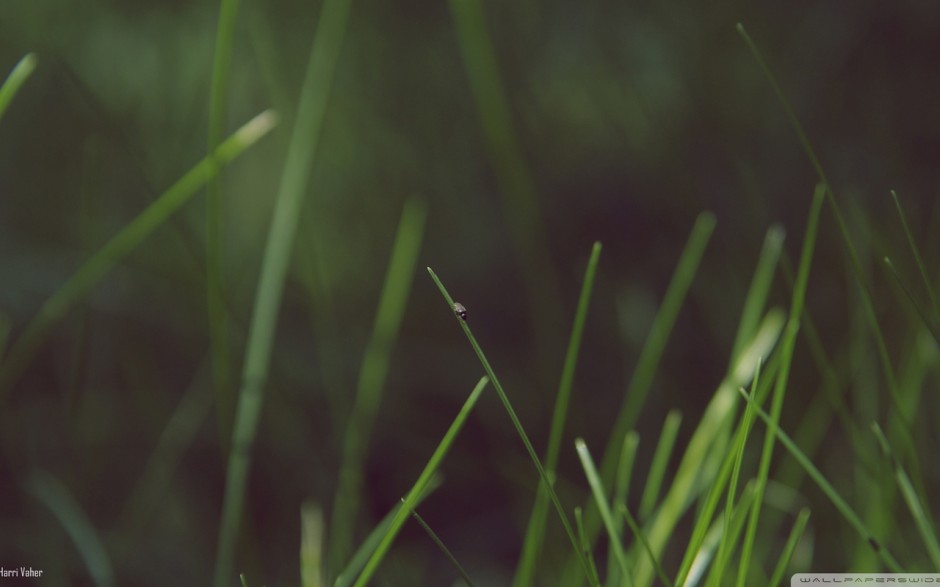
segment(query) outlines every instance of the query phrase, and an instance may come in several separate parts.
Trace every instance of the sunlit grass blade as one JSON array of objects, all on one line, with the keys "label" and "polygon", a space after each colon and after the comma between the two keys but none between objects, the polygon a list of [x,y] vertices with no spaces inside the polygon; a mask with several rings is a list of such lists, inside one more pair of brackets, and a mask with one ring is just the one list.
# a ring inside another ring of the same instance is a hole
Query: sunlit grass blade
[{"label": "sunlit grass blade", "polygon": [[[716,518],[693,562],[692,568],[685,582],[683,587],[693,587],[697,585],[712,560],[714,561],[710,568],[707,583],[710,587],[717,587],[722,579],[717,573],[726,567],[726,562],[718,559],[722,554],[719,547],[722,541],[726,540],[733,545],[737,542],[748,516],[748,511],[754,499],[754,482],[749,482],[743,489],[740,502],[729,515],[720,516]],[[724,556],[730,556],[731,551],[725,551]]]},{"label": "sunlit grass blade", "polygon": [[322,510],[318,504],[311,502],[304,502],[301,507],[301,537],[300,560],[301,587],[325,587],[323,562],[324,546],[323,540],[325,531]]},{"label": "sunlit grass blade", "polygon": [[940,319],[940,305],[933,286],[933,280],[927,270],[920,252],[909,226],[895,190],[891,190],[890,193],[898,213],[899,218],[910,247],[913,256],[917,265],[933,308],[933,314],[936,319]]},{"label": "sunlit grass blade", "polygon": [[427,207],[419,200],[408,200],[403,209],[375,319],[372,334],[365,351],[360,370],[353,407],[345,431],[343,453],[330,523],[329,562],[331,569],[338,569],[348,558],[351,548],[357,513],[360,509],[364,460],[381,399],[395,341],[397,337],[414,277],[414,272],[422,240]]},{"label": "sunlit grass blade", "polygon": [[252,119],[219,146],[214,155],[215,165],[208,156],[201,161],[160,196],[77,269],[74,275],[47,300],[12,345],[6,358],[0,366],[0,405],[13,384],[24,370],[53,326],[67,314],[115,265],[132,251],[175,212],[193,197],[212,175],[222,166],[230,162],[271,130],[278,119],[273,111],[265,111]]},{"label": "sunlit grass blade", "polygon": [[99,535],[88,516],[61,481],[44,472],[33,472],[27,480],[24,488],[46,506],[63,526],[83,560],[94,583],[99,587],[111,587],[117,584],[112,565],[106,549]]},{"label": "sunlit grass blade", "polygon": [[419,514],[416,510],[412,510],[411,515],[419,524],[452,564],[469,587],[474,587],[474,584],[463,567],[452,553],[446,546],[440,538]]},{"label": "sunlit grass blade", "polygon": [[638,514],[641,519],[647,519],[658,501],[662,485],[681,421],[681,413],[676,410],[671,410],[667,416],[662,429],[659,442],[656,447],[647,477],[647,481],[642,495]]},{"label": "sunlit grass blade", "polygon": [[[228,337],[228,324],[224,300],[223,261],[224,236],[223,231],[222,191],[218,174],[214,174],[206,184],[206,286],[207,308],[212,361],[213,384],[215,391],[218,424],[223,448],[230,438],[234,405],[234,387]],[[213,153],[223,137],[223,126],[236,18],[239,0],[220,0],[220,10],[217,28],[208,116],[207,151]]]},{"label": "sunlit grass blade", "polygon": [[877,422],[872,422],[872,429],[885,455],[891,463],[898,486],[917,526],[932,563],[935,569],[940,569],[940,546],[929,515],[925,510],[924,506],[909,477],[903,467],[897,460],[888,441]]},{"label": "sunlit grass blade", "polygon": [[413,486],[403,500],[402,505],[393,518],[387,531],[369,558],[353,587],[363,587],[368,584],[404,523],[431,481],[432,476],[439,466],[480,396],[489,380],[485,375],[475,387],[446,432]]},{"label": "sunlit grass blade", "polygon": [[[587,266],[576,311],[554,407],[544,465],[546,472],[550,477],[554,476],[559,454],[579,352],[596,271],[602,247],[597,241],[593,247]],[[526,532],[521,555],[513,583],[514,587],[524,587],[532,584],[538,559],[540,555],[549,503],[548,495],[541,483],[538,489]]]},{"label": "sunlit grass blade", "polygon": [[775,440],[773,432],[778,425],[787,388],[790,369],[806,293],[818,229],[819,218],[826,187],[819,183],[814,193],[807,222],[787,324],[781,343],[780,366],[776,377],[771,409],[771,423],[766,432],[756,480],[755,495],[742,548],[737,585],[743,587],[756,535],[758,522],[771,462]]},{"label": "sunlit grass blade", "polygon": [[215,568],[215,587],[227,587],[233,574],[236,543],[240,524],[251,451],[260,417],[281,300],[298,220],[314,157],[319,141],[334,72],[345,36],[351,0],[326,0],[322,5],[283,169],[259,277],[244,362],[241,388],[237,401],[222,509],[222,518]]},{"label": "sunlit grass blade", "polygon": [[[489,362],[468,326],[467,321],[455,316],[455,319],[463,330],[492,383],[502,403],[525,447],[556,510],[571,544],[575,551],[585,575],[590,579],[591,575],[590,567],[580,548],[578,539],[575,535],[564,509],[553,487],[553,481],[547,474],[501,384],[495,374]],[[428,266],[428,272],[439,289],[447,304],[449,310],[453,314],[454,301],[434,271]]]},{"label": "sunlit grass blade", "polygon": [[810,510],[807,508],[802,508],[798,515],[781,555],[768,583],[768,587],[775,587],[780,584],[783,579],[784,575],[799,541],[802,536],[810,516]]},{"label": "sunlit grass blade", "polygon": [[10,73],[0,88],[0,119],[2,119],[5,112],[10,103],[21,87],[33,72],[37,64],[37,56],[33,53],[28,53],[20,60]]},{"label": "sunlit grass blade", "polygon": [[606,493],[588,449],[583,439],[579,438],[574,441],[576,449],[601,517],[608,534],[609,550],[616,559],[619,566],[623,584],[632,585],[629,568],[622,542],[616,530],[608,503]]},{"label": "sunlit grass blade", "polygon": [[645,554],[655,569],[658,577],[664,586],[674,585],[673,581],[669,579],[663,567],[653,551],[645,534],[629,511],[625,504],[621,503],[616,505],[616,509],[623,517],[629,526],[632,534],[642,546]]},{"label": "sunlit grass blade", "polygon": [[902,572],[901,567],[884,545],[879,542],[868,529],[864,523],[845,500],[811,461],[779,426],[773,426],[771,417],[759,407],[747,393],[741,392],[742,397],[748,402],[754,405],[755,412],[768,426],[772,426],[777,439],[790,454],[802,467],[859,535],[871,548],[884,563],[890,572]]},{"label": "sunlit grass blade", "polygon": [[[388,532],[391,525],[401,511],[403,504],[399,503],[390,510],[359,545],[356,551],[349,560],[345,567],[336,577],[333,583],[333,587],[351,587],[357,577]],[[443,479],[441,473],[434,473],[415,503],[416,507],[443,483]]]}]

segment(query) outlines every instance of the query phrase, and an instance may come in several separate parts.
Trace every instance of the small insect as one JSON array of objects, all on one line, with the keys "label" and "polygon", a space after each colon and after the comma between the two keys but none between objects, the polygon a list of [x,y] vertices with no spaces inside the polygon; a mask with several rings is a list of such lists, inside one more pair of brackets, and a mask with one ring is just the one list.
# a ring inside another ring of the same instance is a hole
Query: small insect
[{"label": "small insect", "polygon": [[466,308],[460,303],[456,303],[453,305],[453,309],[456,315],[466,322],[468,313]]}]

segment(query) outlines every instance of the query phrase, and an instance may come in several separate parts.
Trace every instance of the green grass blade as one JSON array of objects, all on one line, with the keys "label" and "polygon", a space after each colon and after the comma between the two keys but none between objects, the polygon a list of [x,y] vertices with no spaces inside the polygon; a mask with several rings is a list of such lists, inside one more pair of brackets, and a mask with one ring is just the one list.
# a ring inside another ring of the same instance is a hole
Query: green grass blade
[{"label": "green grass blade", "polygon": [[583,554],[589,565],[591,573],[590,580],[595,584],[600,584],[600,580],[593,554],[591,544],[585,531],[582,509],[576,506],[574,509],[574,514],[576,527],[579,541]]},{"label": "green grass blade", "polygon": [[47,473],[33,472],[27,480],[24,488],[48,508],[63,526],[80,554],[95,584],[99,587],[110,587],[117,584],[111,562],[104,545],[90,520],[76,500],[61,482]]},{"label": "green grass blade", "polygon": [[489,380],[485,375],[475,387],[464,404],[435,450],[413,486],[403,500],[403,504],[394,517],[382,539],[366,563],[361,573],[355,583],[353,587],[365,587],[378,567],[407,518],[409,514],[416,506],[419,499],[426,489],[434,473],[439,466],[480,396]]},{"label": "green grass blade", "polygon": [[877,422],[872,422],[872,429],[885,455],[891,463],[898,486],[917,526],[933,565],[935,569],[940,569],[940,546],[929,515],[925,510],[924,506],[908,475],[895,456],[888,441]]},{"label": "green grass blade", "polygon": [[[222,220],[222,192],[218,174],[214,174],[206,186],[206,286],[207,306],[217,417],[223,448],[230,438],[234,401],[234,388],[230,353],[228,343],[228,325],[223,293],[224,289],[223,272],[223,252],[224,244]],[[214,55],[214,61],[209,101],[207,151],[213,153],[223,137],[223,124],[236,18],[239,0],[221,0]]]},{"label": "green grass blade", "polygon": [[933,308],[934,316],[940,319],[940,306],[932,284],[932,279],[928,272],[924,263],[918,247],[908,224],[896,192],[892,189],[890,193],[898,213],[902,226],[923,281]]},{"label": "green grass blade", "polygon": [[249,121],[219,146],[214,155],[215,164],[207,157],[201,161],[160,196],[77,269],[74,275],[46,301],[13,344],[5,360],[0,367],[0,405],[13,384],[25,368],[53,326],[60,320],[122,259],[132,251],[175,212],[193,197],[220,166],[230,162],[272,129],[278,119],[272,111],[265,111]]},{"label": "green grass blade", "polygon": [[[634,431],[630,431],[624,438],[623,446],[621,450],[614,487],[614,495],[612,501],[612,509],[619,512],[621,507],[625,509],[639,441],[639,435]],[[616,561],[609,557],[607,569],[608,584],[615,584],[618,573]],[[620,517],[614,516],[615,529],[618,535],[624,535]]]},{"label": "green grass blade", "polygon": [[215,567],[215,587],[226,587],[233,573],[235,548],[240,522],[251,449],[256,434],[273,345],[276,322],[303,197],[307,189],[311,165],[319,140],[334,72],[345,35],[351,4],[350,0],[326,0],[322,6],[283,169],[258,283],[252,319],[249,329],[241,386],[237,403],[222,511],[222,520]]},{"label": "green grass blade", "polygon": [[[554,475],[557,464],[579,352],[596,271],[602,247],[597,241],[593,246],[583,282],[554,407],[544,465],[547,473],[550,477]],[[526,587],[532,584],[541,550],[549,503],[547,491],[539,485],[526,533],[521,555],[513,583],[513,587]]]},{"label": "green grass blade", "polygon": [[302,587],[325,587],[323,563],[323,543],[324,527],[322,510],[319,505],[311,502],[304,502],[301,507],[301,536],[300,563],[301,583]]},{"label": "green grass blade", "polygon": [[7,108],[19,90],[35,69],[38,61],[35,53],[28,53],[20,60],[10,73],[0,88],[0,118],[1,120]]},{"label": "green grass blade", "polygon": [[911,305],[915,309],[923,324],[936,342],[940,343],[940,330],[936,319],[928,315],[924,308],[918,302],[913,293],[901,277],[889,256],[884,256],[883,261],[894,278],[897,284],[904,293]]},{"label": "green grass blade", "polygon": [[[388,532],[392,522],[403,508],[400,502],[390,510],[361,543],[343,570],[337,576],[332,587],[350,587]],[[415,504],[417,506],[442,484],[442,477],[439,473],[435,473],[430,480]]]},{"label": "green grass blade", "polygon": [[644,491],[641,498],[639,513],[640,519],[647,519],[652,512],[659,498],[661,487],[672,452],[681,421],[681,413],[676,410],[672,410],[668,414],[661,432],[660,439],[653,456]]},{"label": "green grass blade", "polygon": [[411,515],[419,524],[454,566],[462,578],[469,587],[474,587],[474,584],[463,567],[456,558],[439,537],[420,515],[416,510],[412,510]]},{"label": "green grass blade", "polygon": [[627,585],[632,585],[628,564],[622,542],[615,528],[613,519],[607,501],[607,497],[602,482],[584,440],[579,438],[574,441],[576,449],[601,517],[608,534],[609,544],[609,551],[613,552],[619,566],[623,583]]},{"label": "green grass blade", "polygon": [[[590,580],[591,576],[590,566],[583,554],[564,509],[553,487],[553,482],[548,476],[503,388],[485,355],[468,326],[467,321],[455,316],[456,320],[463,330],[491,381],[498,395],[538,472],[540,478],[545,487],[556,510],[571,544],[575,551],[585,574]],[[455,302],[432,269],[428,266],[428,272],[441,292],[452,313]]]},{"label": "green grass blade", "polygon": [[774,226],[767,231],[758,262],[743,308],[731,355],[732,359],[738,357],[745,345],[753,336],[764,313],[766,302],[781,252],[784,239],[784,230],[778,226]]},{"label": "green grass blade", "polygon": [[768,583],[768,587],[775,587],[780,584],[782,580],[797,545],[804,531],[810,516],[810,510],[807,508],[802,508],[795,522],[781,555]]},{"label": "green grass blade", "polygon": [[372,430],[378,411],[395,341],[397,337],[414,277],[414,272],[421,245],[426,215],[426,206],[419,200],[407,200],[402,212],[371,336],[361,364],[354,403],[345,432],[342,456],[330,525],[329,556],[330,569],[338,569],[347,559],[351,551],[356,514],[360,509],[364,460]]},{"label": "green grass blade", "polygon": [[[725,540],[734,545],[737,541],[748,518],[748,512],[754,498],[754,482],[748,482],[742,492],[740,503],[736,506],[731,514],[717,518],[710,529],[702,546],[692,565],[692,570],[683,586],[690,587],[697,585],[709,562],[714,557],[714,563],[710,568],[707,584],[711,587],[718,585],[723,578],[716,573],[725,568],[727,561],[721,561],[720,543]],[[731,551],[725,551],[724,555],[729,558]]]},{"label": "green grass blade", "polygon": [[[902,572],[901,567],[890,553],[873,535],[855,512],[811,461],[779,426],[772,427],[778,440],[790,454],[802,467],[859,535],[871,548],[884,563],[890,572]],[[755,412],[768,426],[772,426],[772,420],[770,416],[754,403],[753,399],[746,393],[741,393],[747,402],[754,405]]]},{"label": "green grass blade", "polygon": [[643,547],[646,554],[656,571],[658,577],[664,586],[674,585],[673,581],[669,579],[664,569],[652,549],[646,535],[639,526],[637,522],[631,514],[625,504],[617,504],[616,508],[624,518],[629,526],[632,533]]},{"label": "green grass blade", "polygon": [[756,535],[758,522],[771,462],[774,443],[774,431],[778,425],[788,382],[788,377],[803,308],[818,228],[819,218],[826,187],[820,184],[815,189],[807,223],[788,320],[781,343],[780,366],[775,382],[771,411],[771,424],[766,432],[756,482],[755,495],[743,544],[737,583],[739,587],[743,587]]}]

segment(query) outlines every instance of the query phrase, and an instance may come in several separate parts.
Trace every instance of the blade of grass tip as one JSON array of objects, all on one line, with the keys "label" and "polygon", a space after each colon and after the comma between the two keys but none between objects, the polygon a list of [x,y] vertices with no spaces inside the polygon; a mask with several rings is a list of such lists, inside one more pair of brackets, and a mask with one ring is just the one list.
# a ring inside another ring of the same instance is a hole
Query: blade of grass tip
[{"label": "blade of grass tip", "polygon": [[[866,541],[883,562],[890,572],[902,573],[900,566],[891,554],[873,535],[864,523],[849,505],[803,452],[779,426],[774,426],[774,430],[778,440],[790,454],[802,467],[864,541]],[[747,393],[740,393],[746,401],[753,404],[755,412],[768,426],[772,426],[770,416],[754,403],[753,399]]]},{"label": "blade of grass tip", "polygon": [[[748,383],[753,375],[757,357],[769,355],[781,331],[783,320],[780,311],[770,310],[752,340],[742,353],[737,362],[715,392],[690,439],[673,480],[647,532],[651,549],[658,555],[672,536],[677,523],[699,492],[713,479],[704,475],[702,465],[713,451],[724,451],[724,446],[714,446],[724,433],[735,413],[734,390]],[[639,559],[634,576],[639,587],[646,587],[651,583],[653,569],[645,559]],[[727,469],[730,474],[731,467],[729,462]],[[714,499],[719,499],[716,492]]]},{"label": "blade of grass tip", "polygon": [[323,563],[323,544],[324,526],[322,509],[319,504],[305,501],[301,507],[301,534],[300,565],[301,583],[302,587],[325,587]]},{"label": "blade of grass tip", "polygon": [[580,437],[575,440],[576,449],[601,517],[608,534],[609,544],[609,550],[613,552],[619,565],[623,584],[633,585],[630,575],[629,567],[621,540],[615,529],[614,524],[603,485],[585,442]]},{"label": "blade of grass tip", "polygon": [[[222,191],[217,172],[206,184],[206,296],[213,371],[213,378],[220,435],[222,439],[221,446],[225,447],[229,439],[234,405],[234,389],[228,340],[228,324],[224,300],[223,261]],[[217,30],[209,105],[207,143],[207,153],[213,153],[223,137],[223,124],[236,18],[239,0],[221,0]]]},{"label": "blade of grass tip", "polygon": [[676,410],[671,410],[666,417],[647,477],[646,484],[642,495],[638,514],[641,519],[648,519],[658,500],[662,484],[675,442],[682,417],[680,412]]},{"label": "blade of grass tip", "polygon": [[772,424],[768,427],[765,437],[756,482],[755,495],[742,548],[737,585],[743,587],[757,531],[757,526],[772,458],[774,442],[774,430],[778,425],[788,382],[788,377],[803,308],[818,228],[819,218],[826,187],[818,183],[815,190],[807,222],[787,324],[781,344],[781,364],[776,378],[771,409]]},{"label": "blade of grass tip", "polygon": [[934,316],[940,319],[940,306],[932,284],[932,280],[928,272],[924,263],[918,247],[909,226],[895,190],[891,190],[890,193],[896,208],[913,256],[917,265],[933,308]]},{"label": "blade of grass tip", "polygon": [[[402,507],[400,502],[389,511],[362,542],[345,567],[337,576],[332,587],[351,587],[353,583],[369,559],[388,532],[392,522],[398,514]],[[419,497],[415,505],[419,505],[443,483],[442,474],[433,474],[424,491]]]},{"label": "blade of grass tip", "polygon": [[768,583],[768,587],[774,587],[780,584],[799,541],[802,536],[810,516],[810,510],[804,507],[800,511],[789,536],[782,553]]},{"label": "blade of grass tip", "polygon": [[249,585],[246,576],[243,574],[239,574],[239,577],[242,587],[249,587]]},{"label": "blade of grass tip", "polygon": [[378,567],[404,523],[428,485],[434,473],[439,466],[480,396],[486,385],[490,380],[485,375],[479,381],[455,418],[413,486],[403,500],[402,506],[397,512],[382,539],[366,563],[361,573],[355,583],[353,587],[365,587]]},{"label": "blade of grass tip", "polygon": [[889,460],[892,466],[898,486],[917,526],[934,567],[940,569],[940,546],[929,516],[926,512],[923,504],[909,477],[901,464],[896,458],[886,437],[877,422],[872,422],[872,430],[879,443],[884,454]]},{"label": "blade of grass tip", "polygon": [[940,343],[940,332],[938,328],[937,320],[929,316],[921,305],[916,299],[911,290],[900,276],[890,257],[884,256],[883,261],[895,280],[897,284],[904,293],[911,305],[915,309],[923,324],[936,342]]},{"label": "blade of grass tip", "polygon": [[215,587],[226,587],[233,573],[235,548],[240,522],[251,449],[256,434],[268,372],[278,314],[298,220],[321,130],[336,65],[345,35],[350,9],[351,0],[326,0],[322,5],[280,182],[261,268],[243,368],[241,389],[238,397],[222,509],[222,518],[215,568]]},{"label": "blade of grass tip", "polygon": [[826,197],[834,216],[847,252],[855,279],[860,291],[864,309],[864,314],[874,337],[892,402],[902,423],[902,430],[905,436],[905,451],[911,462],[919,486],[923,486],[920,468],[910,423],[903,415],[901,397],[886,341],[879,323],[871,293],[866,283],[861,263],[856,249],[851,239],[844,217],[820,162],[802,126],[793,109],[759,50],[740,22],[736,28],[748,46],[769,82],[788,117],[805,152],[825,189]]},{"label": "blade of grass tip", "polygon": [[191,199],[220,166],[227,164],[266,134],[276,125],[277,117],[273,111],[265,111],[253,118],[219,146],[214,153],[215,165],[206,157],[175,183],[76,270],[74,275],[46,301],[13,344],[0,369],[0,406],[12,385],[19,377],[53,326],[67,314],[116,264],[133,250],[183,205]]},{"label": "blade of grass tip", "polygon": [[350,554],[357,513],[360,509],[364,460],[372,430],[380,404],[394,344],[399,332],[411,286],[422,239],[427,207],[420,200],[408,199],[405,204],[399,224],[371,336],[366,348],[360,369],[354,402],[345,431],[343,450],[330,525],[329,556],[329,569],[339,569]]},{"label": "blade of grass tip", "polygon": [[746,297],[731,354],[731,358],[736,358],[753,335],[757,328],[764,313],[766,302],[781,252],[785,236],[783,228],[779,226],[773,226],[767,231],[748,293]]},{"label": "blade of grass tip", "polygon": [[[472,333],[466,321],[459,317],[455,317],[468,339],[491,381],[502,403],[537,470],[540,478],[545,487],[556,510],[571,544],[575,551],[585,575],[590,579],[590,568],[581,551],[579,544],[563,507],[553,487],[553,482],[548,476],[503,388],[485,355]],[[428,272],[441,292],[451,311],[454,306],[453,299],[432,269],[428,267]]]},{"label": "blade of grass tip", "polygon": [[80,554],[95,584],[99,587],[110,587],[116,585],[113,568],[105,547],[92,523],[79,504],[68,490],[59,480],[44,472],[34,472],[27,479],[25,489],[34,496],[49,509],[62,525]]},{"label": "blade of grass tip", "polygon": [[0,119],[2,119],[4,113],[12,100],[19,90],[35,69],[38,61],[35,53],[27,53],[17,64],[10,73],[0,88]]},{"label": "blade of grass tip", "polygon": [[439,537],[427,523],[418,513],[416,510],[412,510],[411,515],[425,531],[432,540],[454,566],[462,578],[469,587],[474,587],[474,584],[460,563]]},{"label": "blade of grass tip", "polygon": [[625,504],[621,503],[616,506],[617,511],[619,511],[628,524],[632,533],[638,542],[642,545],[647,557],[655,569],[657,575],[663,586],[675,585],[674,581],[670,580],[664,569],[652,549],[646,535],[639,526],[637,522],[628,509]]},{"label": "blade of grass tip", "polygon": [[[625,437],[621,451],[614,488],[614,496],[612,502],[613,511],[617,511],[621,506],[626,507],[628,493],[640,436],[634,431],[630,431]],[[608,583],[615,582],[618,575],[616,561],[609,557],[607,568]],[[618,535],[623,535],[622,518],[614,516],[615,529]]]},{"label": "blade of grass tip", "polygon": [[580,545],[583,553],[590,567],[591,573],[591,581],[600,585],[600,580],[593,555],[592,548],[585,531],[583,520],[582,509],[577,506],[574,509],[575,524]]},{"label": "blade of grass tip", "polygon": [[[561,444],[582,337],[597,267],[602,247],[599,242],[595,241],[587,266],[579,298],[554,407],[544,465],[548,476],[554,476]],[[520,558],[513,583],[513,587],[527,587],[532,584],[540,555],[549,503],[547,493],[540,483],[531,513]]]}]

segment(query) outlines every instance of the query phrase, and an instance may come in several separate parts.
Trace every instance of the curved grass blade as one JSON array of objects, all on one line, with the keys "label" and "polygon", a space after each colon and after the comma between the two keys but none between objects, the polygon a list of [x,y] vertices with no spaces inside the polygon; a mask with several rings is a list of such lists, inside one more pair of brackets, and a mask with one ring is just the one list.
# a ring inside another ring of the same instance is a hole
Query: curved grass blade
[{"label": "curved grass blade", "polygon": [[57,479],[47,473],[33,472],[26,482],[25,489],[32,494],[52,512],[65,529],[81,556],[95,584],[99,587],[109,587],[117,585],[112,565],[104,545],[88,517],[66,487]]},{"label": "curved grass blade", "polygon": [[211,157],[206,157],[175,183],[76,270],[74,275],[46,301],[13,344],[6,358],[0,366],[0,405],[13,384],[21,374],[53,326],[67,314],[107,273],[183,205],[191,199],[221,165],[227,164],[270,131],[277,122],[276,114],[269,110],[257,115],[221,144]]},{"label": "curved grass blade", "polygon": [[361,573],[355,583],[353,587],[365,587],[378,567],[407,518],[428,486],[434,473],[439,466],[480,396],[489,380],[485,375],[480,380],[467,399],[411,489],[402,501],[402,505],[393,518],[386,533],[366,563]]},{"label": "curved grass blade", "polygon": [[848,504],[809,459],[780,427],[772,425],[772,418],[758,406],[750,395],[742,392],[741,394],[747,402],[753,405],[755,412],[768,426],[772,426],[777,439],[813,480],[855,530],[861,538],[865,541],[884,563],[890,572],[899,573],[903,570],[888,550],[876,540],[865,524]]},{"label": "curved grass blade", "polygon": [[[547,474],[552,478],[555,474],[573,382],[597,266],[602,248],[600,242],[595,242],[589,259],[582,286],[554,407],[544,465]],[[541,549],[549,502],[547,493],[540,483],[526,532],[521,555],[513,583],[513,587],[526,587],[532,584]]]},{"label": "curved grass blade", "polygon": [[[576,553],[585,575],[591,580],[590,566],[583,554],[564,509],[553,487],[552,479],[548,476],[503,388],[485,355],[472,333],[466,321],[458,317],[457,321],[463,330],[491,381],[512,422],[537,470],[541,480],[549,494],[551,500],[555,507],[570,542]],[[428,272],[441,292],[450,310],[454,308],[454,301],[440,280],[429,266]]]},{"label": "curved grass blade", "polygon": [[1,120],[5,111],[21,87],[33,72],[37,64],[37,56],[33,53],[28,53],[20,60],[10,73],[0,88],[0,118]]},{"label": "curved grass blade", "polygon": [[394,342],[397,337],[414,277],[414,272],[421,244],[426,216],[426,206],[419,200],[410,199],[406,201],[399,224],[371,335],[361,364],[354,403],[345,432],[342,456],[330,525],[329,564],[331,569],[337,569],[350,555],[356,514],[360,509],[360,499],[365,455],[381,400]]}]

